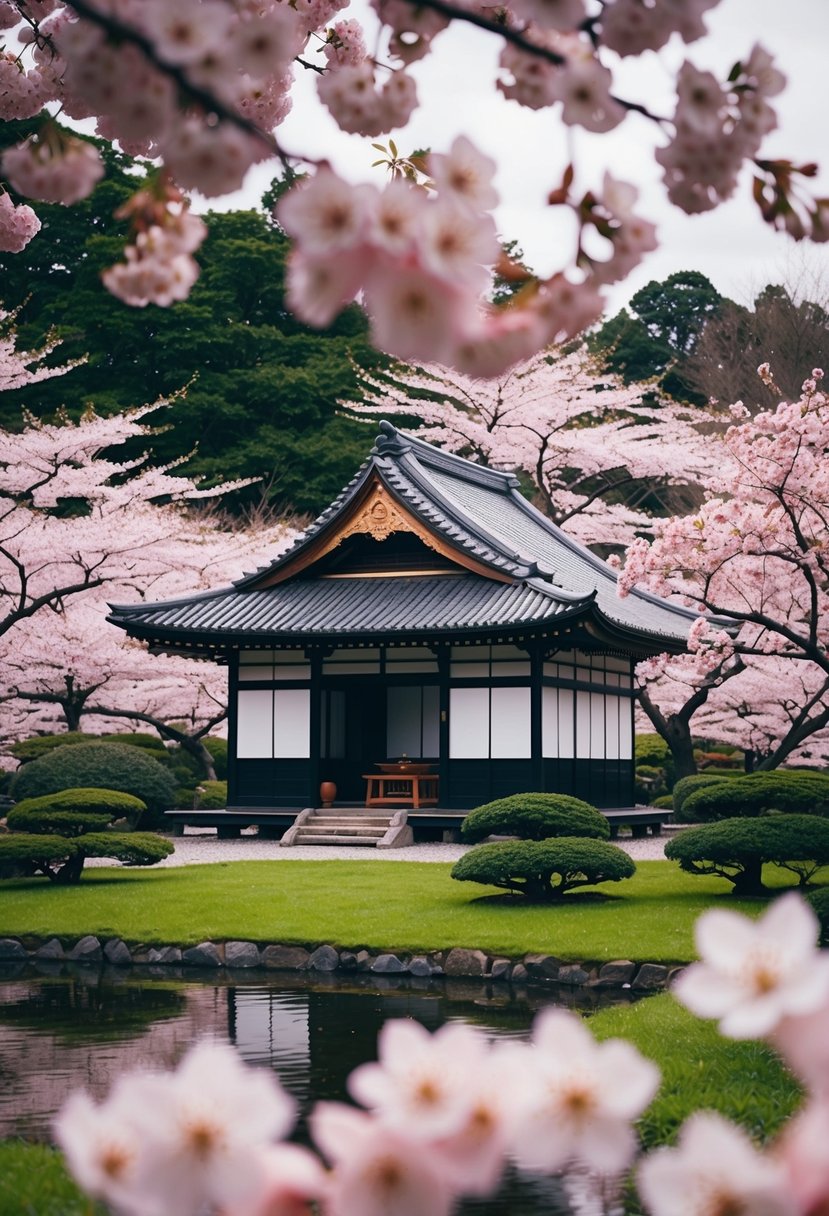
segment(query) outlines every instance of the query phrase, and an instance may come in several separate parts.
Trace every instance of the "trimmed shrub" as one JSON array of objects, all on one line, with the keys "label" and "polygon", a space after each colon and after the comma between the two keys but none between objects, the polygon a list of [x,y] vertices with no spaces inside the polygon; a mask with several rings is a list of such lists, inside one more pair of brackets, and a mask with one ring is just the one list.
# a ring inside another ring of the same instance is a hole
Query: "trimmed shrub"
[{"label": "trimmed shrub", "polygon": [[[111,821],[111,815],[80,810],[70,811],[26,811],[17,806],[10,811],[7,818],[7,825],[12,832],[26,832],[40,834],[56,834],[66,837],[76,837],[88,832],[93,832],[106,829]],[[29,803],[42,801],[39,799],[29,799]]]},{"label": "trimmed shrub", "polygon": [[173,843],[156,834],[148,832],[103,832],[89,834],[74,842],[85,857],[110,858],[117,860],[128,866],[140,866],[154,864],[174,852]]},{"label": "trimmed shrub", "polygon": [[[86,743],[57,749],[25,765],[16,775],[11,788],[13,796],[19,800],[82,787],[110,789],[134,795],[146,804],[151,822],[158,822],[162,813],[174,805],[176,786],[171,774],[154,759],[137,747],[112,743]],[[148,826],[144,817],[141,826]]]},{"label": "trimmed shrub", "polygon": [[688,828],[666,843],[664,856],[678,862],[681,869],[689,873],[721,876],[734,884],[734,893],[742,895],[763,894],[762,865],[771,862],[797,875],[801,886],[805,886],[818,870],[829,864],[829,821],[813,815],[788,814],[746,818],[735,818]]},{"label": "trimmed shrub", "polygon": [[[81,788],[66,790],[36,798],[23,799],[10,810],[7,820],[10,830],[48,832],[55,831],[63,835],[74,835],[104,827],[115,819],[126,819],[132,825],[137,824],[147,807],[141,799],[119,791],[95,788]],[[72,829],[73,823],[78,825],[77,831]]]},{"label": "trimmed shrub", "polygon": [[650,804],[652,807],[660,809],[673,809],[674,805],[673,795],[667,794],[654,799]]},{"label": "trimmed shrub", "polygon": [[634,744],[635,766],[646,765],[664,768],[667,760],[670,755],[670,750],[666,741],[659,735],[655,733],[636,733]]},{"label": "trimmed shrub", "polygon": [[556,836],[589,837],[602,840],[609,839],[610,831],[607,821],[595,807],[572,796],[553,793],[523,793],[496,800],[476,808],[467,815],[461,826],[461,839],[467,843],[475,843],[493,835],[514,836],[524,840],[546,840]]},{"label": "trimmed shrub", "polygon": [[547,901],[556,900],[573,888],[632,877],[636,867],[626,852],[604,841],[562,836],[557,838],[538,841],[521,841],[485,844],[467,853],[452,867],[451,876],[460,881],[469,881],[502,888],[524,895],[531,900]]},{"label": "trimmed shrub", "polygon": [[9,833],[0,836],[0,878],[26,877],[39,873],[52,877],[56,867],[60,868],[76,855],[77,849],[76,841],[54,835],[47,835],[20,833]]},{"label": "trimmed shrub", "polygon": [[96,741],[96,737],[82,732],[65,732],[57,734],[49,734],[36,736],[14,743],[10,749],[10,754],[23,765],[48,753],[59,747]]},{"label": "trimmed shrub", "polygon": [[218,781],[204,780],[195,788],[196,808],[209,810],[226,808],[227,802],[227,781]]},{"label": "trimmed shrub", "polygon": [[684,802],[694,791],[729,779],[723,775],[701,774],[695,774],[679,779],[675,784],[672,792],[675,817],[679,822],[689,822],[684,815]]},{"label": "trimmed shrub", "polygon": [[732,817],[748,817],[764,815],[775,812],[829,815],[829,776],[817,773],[775,771],[743,775],[740,780],[697,788],[685,797],[683,804],[683,817],[688,820],[707,822]]},{"label": "trimmed shrub", "polygon": [[820,925],[820,943],[825,946],[829,946],[829,886],[808,894],[807,899],[818,918]]}]

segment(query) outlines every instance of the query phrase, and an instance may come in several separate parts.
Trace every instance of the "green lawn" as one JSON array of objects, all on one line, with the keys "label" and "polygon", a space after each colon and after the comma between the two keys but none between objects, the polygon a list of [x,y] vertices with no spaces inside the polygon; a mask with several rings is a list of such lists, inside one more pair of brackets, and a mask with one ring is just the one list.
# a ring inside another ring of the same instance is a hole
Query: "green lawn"
[{"label": "green lawn", "polygon": [[0,883],[0,936],[59,936],[70,940],[87,933],[122,937],[129,942],[194,944],[207,939],[316,944],[327,941],[341,946],[412,951],[468,946],[512,956],[543,950],[566,959],[686,962],[694,956],[692,930],[696,917],[713,903],[759,915],[764,901],[734,899],[725,880],[688,876],[664,861],[641,862],[633,879],[603,887],[603,893],[576,892],[565,897],[561,906],[531,906],[519,898],[450,880],[448,864],[333,861],[239,862],[154,870],[96,869],[87,871],[78,887],[55,887],[38,878]]}]

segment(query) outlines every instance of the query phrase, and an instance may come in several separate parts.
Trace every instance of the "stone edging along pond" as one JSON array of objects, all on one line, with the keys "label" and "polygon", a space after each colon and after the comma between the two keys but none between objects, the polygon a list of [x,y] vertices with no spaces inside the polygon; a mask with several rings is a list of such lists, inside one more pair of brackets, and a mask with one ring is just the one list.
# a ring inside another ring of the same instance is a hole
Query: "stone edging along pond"
[{"label": "stone edging along pond", "polygon": [[189,966],[201,968],[256,969],[328,973],[338,972],[410,975],[427,978],[442,976],[524,984],[556,984],[574,988],[625,988],[645,993],[666,989],[681,967],[621,960],[602,963],[564,961],[552,955],[531,952],[516,960],[475,949],[461,947],[419,954],[382,952],[373,954],[364,949],[353,951],[323,944],[311,950],[295,945],[270,944],[262,946],[250,941],[204,942],[192,947],[128,945],[118,937],[102,942],[97,936],[87,935],[67,947],[60,939],[0,938],[0,965],[35,960],[111,966]]}]

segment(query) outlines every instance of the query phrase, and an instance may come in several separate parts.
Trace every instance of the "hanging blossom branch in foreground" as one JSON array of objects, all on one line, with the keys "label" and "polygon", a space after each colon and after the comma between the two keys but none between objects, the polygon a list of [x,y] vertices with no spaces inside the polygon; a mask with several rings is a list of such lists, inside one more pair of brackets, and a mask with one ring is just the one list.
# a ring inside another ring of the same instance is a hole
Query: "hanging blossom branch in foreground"
[{"label": "hanging blossom branch in foreground", "polygon": [[[0,58],[0,119],[39,119],[35,134],[4,152],[0,169],[10,192],[0,192],[0,250],[19,251],[40,227],[36,214],[22,198],[70,203],[88,195],[103,170],[97,149],[56,124],[51,112],[60,110],[72,120],[96,119],[98,135],[161,166],[125,209],[134,233],[123,261],[105,274],[106,287],[131,305],[166,304],[185,297],[199,272],[192,255],[205,237],[204,225],[187,211],[186,190],[214,197],[238,189],[251,165],[275,156],[287,179],[312,158],[287,151],[273,134],[289,111],[296,64],[316,72],[318,97],[342,130],[371,138],[406,126],[419,103],[415,68],[450,23],[470,21],[502,41],[495,88],[508,100],[531,110],[552,109],[563,124],[601,134],[613,130],[632,113],[657,125],[666,142],[656,151],[669,201],[689,214],[710,210],[733,195],[743,163],[754,164],[754,195],[764,219],[794,236],[826,240],[829,200],[803,198],[798,184],[816,173],[816,166],[758,158],[762,140],[778,123],[770,101],[784,88],[785,79],[759,44],[737,62],[725,82],[685,61],[676,77],[676,106],[672,117],[655,117],[642,99],[618,97],[611,69],[622,59],[662,49],[674,35],[689,44],[706,33],[702,15],[719,0],[518,0],[494,8],[488,0],[370,0],[380,32],[367,32],[353,16],[334,20],[348,0],[76,0],[71,7],[56,0],[0,0],[0,29],[8,33]],[[473,375],[495,375],[553,342],[571,337],[601,314],[603,288],[625,277],[656,244],[655,226],[635,212],[637,189],[606,175],[601,186],[576,189],[576,166],[551,167],[548,204],[571,210],[575,230],[572,254],[545,280],[503,262],[492,213],[498,202],[492,159],[460,136],[448,151],[394,159],[398,174],[385,189],[347,183],[323,163],[282,201],[278,218],[297,243],[289,274],[289,302],[308,324],[326,326],[347,302],[361,297],[370,315],[374,343],[399,357],[437,361]],[[494,267],[524,282],[507,307],[493,308],[487,300]]]},{"label": "hanging blossom branch in foreground", "polygon": [[682,972],[673,991],[693,1013],[720,1020],[720,1032],[731,1038],[762,1038],[776,1048],[804,1084],[807,1100],[772,1145],[759,1149],[741,1128],[717,1114],[697,1111],[681,1128],[678,1143],[637,1157],[636,1123],[660,1084],[658,1068],[623,1039],[597,1043],[579,1016],[550,1007],[537,1016],[531,1041],[490,1043],[476,1028],[452,1022],[432,1035],[414,1020],[387,1021],[379,1037],[379,1062],[360,1065],[348,1079],[349,1094],[361,1107],[321,1101],[310,1114],[311,1135],[326,1164],[308,1149],[281,1142],[295,1123],[294,1103],[269,1072],[245,1068],[228,1046],[203,1042],[192,1049],[174,1074],[136,1073],[121,1076],[102,1105],[80,1091],[70,1098],[56,1120],[56,1135],[74,1175],[84,1189],[126,1216],[192,1216],[209,1212],[237,1216],[449,1216],[459,1196],[494,1194],[508,1161],[523,1171],[546,1174],[577,1170],[595,1190],[595,1211],[616,1210],[631,1166],[644,1207],[655,1216],[705,1216],[745,1213],[767,1216],[818,1216],[829,1209],[829,957],[815,948],[818,926],[814,914],[795,893],[783,894],[757,922],[730,911],[712,910],[698,920],[696,938],[701,961]]}]

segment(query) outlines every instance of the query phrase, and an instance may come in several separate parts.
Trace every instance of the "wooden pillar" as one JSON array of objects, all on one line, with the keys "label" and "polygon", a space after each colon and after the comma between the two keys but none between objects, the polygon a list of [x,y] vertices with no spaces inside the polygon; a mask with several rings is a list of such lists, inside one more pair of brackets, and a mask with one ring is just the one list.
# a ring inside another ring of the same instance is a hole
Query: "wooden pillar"
[{"label": "wooden pillar", "polygon": [[228,738],[227,781],[228,785],[227,802],[228,806],[238,805],[238,769],[237,764],[238,742],[238,687],[239,651],[230,651],[228,655]]},{"label": "wooden pillar", "polygon": [[533,790],[544,791],[543,726],[543,670],[544,654],[543,647],[538,644],[531,644],[528,648],[531,667],[531,757]]},{"label": "wooden pillar", "polygon": [[311,693],[310,698],[310,752],[308,770],[309,786],[306,805],[317,806],[320,801],[319,789],[321,778],[321,753],[323,744],[322,733],[322,671],[323,655],[319,649],[305,651],[310,664]]},{"label": "wooden pillar", "polygon": [[442,807],[449,807],[450,760],[449,753],[449,699],[450,671],[450,647],[445,645],[438,648],[437,654],[439,681],[439,803]]}]

